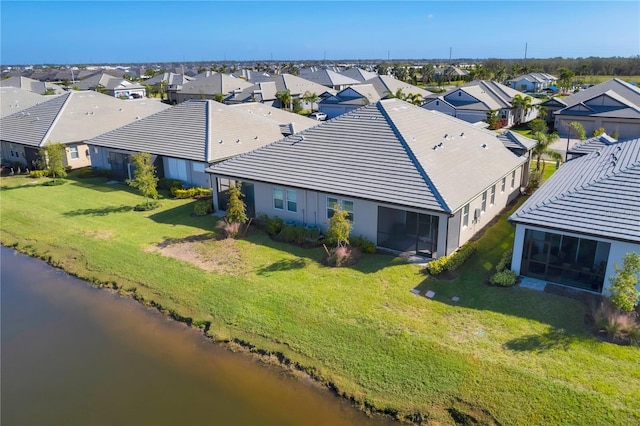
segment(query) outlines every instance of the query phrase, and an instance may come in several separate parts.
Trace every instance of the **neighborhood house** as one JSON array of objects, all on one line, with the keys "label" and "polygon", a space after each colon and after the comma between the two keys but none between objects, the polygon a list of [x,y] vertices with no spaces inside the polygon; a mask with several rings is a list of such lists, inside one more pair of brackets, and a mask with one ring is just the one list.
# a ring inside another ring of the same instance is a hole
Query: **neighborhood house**
[{"label": "neighborhood house", "polygon": [[[389,99],[376,102],[275,142],[259,149],[212,166],[206,170],[213,178],[241,181],[250,212],[280,217],[288,223],[325,229],[337,205],[347,211],[353,226],[353,235],[360,235],[374,242],[379,248],[433,258],[454,252],[501,211],[519,192],[529,158],[517,155],[506,147],[496,134],[440,113],[429,111],[397,99]],[[215,207],[219,209],[219,200],[214,198]]]}]

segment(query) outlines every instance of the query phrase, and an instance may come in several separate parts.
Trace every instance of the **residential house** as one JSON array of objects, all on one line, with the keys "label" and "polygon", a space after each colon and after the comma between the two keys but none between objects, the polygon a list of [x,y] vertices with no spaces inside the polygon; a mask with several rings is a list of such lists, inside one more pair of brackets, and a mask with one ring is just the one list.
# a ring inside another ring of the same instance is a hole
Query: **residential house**
[{"label": "residential house", "polygon": [[498,119],[503,121],[505,127],[509,127],[520,122],[527,122],[537,117],[537,108],[534,106],[540,103],[538,99],[530,98],[533,106],[529,111],[522,111],[514,107],[513,100],[518,94],[524,99],[527,95],[494,81],[478,80],[450,90],[443,94],[429,97],[423,105],[425,109],[439,111],[471,123],[487,120],[487,115],[492,111],[497,111]]},{"label": "residential house", "polygon": [[513,89],[525,93],[535,93],[540,92],[552,86],[557,82],[557,78],[549,74],[541,72],[534,72],[522,75],[509,80],[508,79],[509,86]]},{"label": "residential house", "polygon": [[[325,230],[337,204],[347,212],[353,225],[352,235],[363,235],[382,249],[434,257],[452,253],[483,227],[519,194],[522,175],[526,160],[507,149],[494,133],[440,113],[429,111],[397,99],[387,99],[370,104],[246,154],[214,165],[206,170],[213,178],[240,181],[251,211],[270,216],[278,216],[287,222]],[[219,200],[214,197],[214,203],[218,208]]]},{"label": "residential house", "polygon": [[202,99],[214,99],[222,93],[225,100],[253,85],[243,79],[228,74],[218,73],[213,73],[207,77],[200,78],[189,81],[181,85],[172,86],[167,89],[167,96],[169,101],[174,104],[183,102],[187,100]]},{"label": "residential house", "polygon": [[364,83],[373,85],[376,90],[381,97],[382,98],[392,97],[396,95],[400,89],[404,95],[413,94],[419,95],[424,99],[433,94],[433,93],[397,79],[391,76],[381,75],[377,75]]},{"label": "residential house", "polygon": [[604,128],[607,133],[621,139],[634,138],[640,136],[640,89],[636,86],[616,78],[607,81],[580,91],[562,100],[567,106],[555,112],[555,128],[561,137],[566,136],[569,131],[568,124],[575,121],[581,123],[588,136],[600,128]]},{"label": "residential house", "polygon": [[122,78],[111,75],[105,72],[100,72],[76,82],[74,86],[82,90],[90,90],[100,92],[117,98],[146,97],[146,90],[144,86],[138,83],[128,81]]},{"label": "residential house", "polygon": [[554,96],[540,103],[540,110],[544,112],[544,118],[550,130],[555,130],[555,113],[558,111],[567,107],[566,103],[563,99],[556,96]]},{"label": "residential house", "polygon": [[382,98],[375,88],[372,84],[358,84],[349,87],[341,91],[334,95],[327,96],[318,103],[318,110],[327,114],[327,118],[330,119],[354,110],[366,105],[376,102]]},{"label": "residential house", "polygon": [[343,75],[352,79],[356,80],[361,83],[365,82],[365,81],[376,77],[377,73],[369,71],[364,70],[358,67],[352,67],[344,70],[339,73]]},{"label": "residential house", "polygon": [[[336,93],[336,91],[320,84],[299,77],[291,74],[280,74],[257,79],[256,83],[274,82],[276,89],[276,93],[288,90],[291,95],[291,99],[299,99],[302,103],[303,108],[311,109],[311,105],[301,100],[305,93],[314,93],[319,96],[327,95]],[[279,108],[283,107],[278,99],[277,101],[272,101],[272,105]],[[258,90],[257,85],[251,90]],[[271,94],[272,87],[268,87]]]},{"label": "residential house", "polygon": [[42,95],[55,95],[65,93],[64,89],[60,86],[53,83],[40,81],[25,77],[18,76],[14,76],[6,79],[0,80],[0,87],[13,87],[28,91]]},{"label": "residential house", "polygon": [[466,70],[458,67],[450,66],[445,67],[441,66],[439,67],[435,67],[434,72],[434,80],[439,81],[445,80],[454,81],[462,80],[470,73]]},{"label": "residential house", "polygon": [[77,168],[91,165],[91,154],[86,145],[87,140],[156,112],[167,108],[169,106],[154,100],[122,100],[93,91],[71,91],[9,115],[0,118],[0,138],[2,160],[21,163],[30,168],[39,160],[39,150],[49,143],[62,143],[66,145],[65,165],[73,168]]},{"label": "residential house", "polygon": [[544,183],[509,219],[516,226],[511,269],[520,275],[588,291],[607,294],[608,278],[615,275],[615,265],[621,266],[625,254],[632,252],[640,253],[640,139],[634,139],[603,146],[598,150],[567,162]]},{"label": "residential house", "polygon": [[322,85],[335,90],[341,90],[352,85],[360,83],[358,80],[348,77],[343,74],[333,71],[325,69],[323,69],[301,76],[306,80]]},{"label": "residential house", "polygon": [[185,84],[195,79],[194,77],[190,77],[186,75],[167,72],[159,74],[146,80],[145,84],[152,86],[157,84],[158,86],[164,81],[166,82],[167,88]]},{"label": "residential house", "polygon": [[225,100],[225,103],[230,105],[234,104],[243,103],[259,102],[272,107],[278,101],[276,95],[278,91],[275,81],[266,81],[254,84],[237,93],[235,93],[230,97]]},{"label": "residential house", "polygon": [[[303,130],[318,123],[302,116],[263,105],[247,104],[228,106],[212,100],[189,100],[175,106],[95,137],[87,142],[91,150],[93,168],[109,170],[115,178],[124,179],[131,177],[132,166],[130,155],[140,152],[147,152],[151,154],[159,176],[183,181],[188,186],[210,187],[210,180],[204,169],[212,164],[263,146],[281,138],[295,129]],[[224,181],[215,185],[225,185]],[[221,191],[228,188],[228,181],[225,187]]]}]

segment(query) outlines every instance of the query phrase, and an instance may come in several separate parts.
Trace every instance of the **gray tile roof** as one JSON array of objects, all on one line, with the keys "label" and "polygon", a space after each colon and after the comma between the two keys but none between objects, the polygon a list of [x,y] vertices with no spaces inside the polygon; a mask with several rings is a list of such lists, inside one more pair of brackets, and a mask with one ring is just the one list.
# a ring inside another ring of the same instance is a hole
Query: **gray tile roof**
[{"label": "gray tile roof", "polygon": [[568,154],[579,155],[585,155],[603,148],[617,142],[617,140],[604,133],[602,135],[585,140],[574,145],[569,149]]},{"label": "gray tile roof", "polygon": [[207,170],[218,175],[291,186],[313,190],[442,212],[454,212],[523,163],[523,159],[519,158],[504,147],[495,134],[444,114],[426,110],[397,99],[390,99],[377,102],[348,113],[249,153],[213,166]]},{"label": "gray tile roof", "polygon": [[277,91],[289,90],[292,96],[297,97],[301,97],[306,92],[320,94],[324,92],[335,94],[335,90],[327,88],[326,86],[289,74],[280,74],[282,75],[271,76],[261,81],[271,81],[275,82]]},{"label": "gray tile roof", "polygon": [[365,83],[373,85],[381,98],[388,97],[390,94],[394,96],[398,89],[401,89],[404,94],[419,94],[424,98],[433,94],[431,92],[401,81],[393,77],[382,75],[380,76],[376,76],[366,81]]},{"label": "gray tile roof", "polygon": [[81,142],[89,139],[161,110],[168,108],[168,105],[152,100],[120,100],[110,96],[90,91],[72,91],[62,95],[56,96],[49,100],[0,119],[0,140],[36,147],[40,147],[49,141],[66,143]]},{"label": "gray tile roof", "polygon": [[[619,79],[615,78],[580,91],[564,99],[563,100],[567,107],[555,113],[557,115],[585,115],[607,117],[634,118],[640,118],[640,88]],[[601,106],[600,96],[607,97],[615,101],[619,105],[615,106]]]},{"label": "gray tile roof", "polygon": [[306,74],[302,77],[306,80],[328,87],[349,85],[358,84],[360,81],[339,73],[329,70],[323,69],[312,73]]},{"label": "gray tile roof", "polygon": [[258,102],[273,101],[277,99],[276,96],[277,91],[276,83],[272,81],[267,81],[258,83],[252,85],[235,94],[224,101],[228,103],[251,102]]},{"label": "gray tile roof", "polygon": [[18,88],[42,95],[49,89],[53,90],[56,94],[60,94],[64,93],[64,89],[60,86],[49,82],[43,82],[25,77],[15,76],[0,81],[0,87],[14,87]]},{"label": "gray tile roof", "polygon": [[357,67],[353,67],[339,72],[343,75],[358,81],[360,82],[364,82],[368,80],[377,76],[377,73],[369,71],[367,71]]},{"label": "gray tile roof", "polygon": [[166,72],[146,80],[144,84],[153,85],[158,84],[162,82],[162,81],[166,81],[168,86],[181,85],[185,84],[190,81],[192,81],[196,78],[180,74]]},{"label": "gray tile roof", "polygon": [[14,87],[4,86],[0,89],[0,117],[4,117],[15,113],[38,104],[52,99],[52,96],[46,96],[29,91]]},{"label": "gray tile roof", "polygon": [[497,136],[499,140],[500,139],[506,148],[520,150],[528,151],[534,148],[538,141],[528,138],[516,132],[509,130]]},{"label": "gray tile roof", "polygon": [[243,104],[235,106],[228,106],[212,100],[190,100],[92,139],[87,144],[105,147],[144,152],[171,157],[211,163],[235,156],[260,147],[282,138],[279,120],[264,117],[261,112],[265,111],[268,117],[267,105],[254,110]]},{"label": "gray tile roof", "polygon": [[599,150],[566,163],[525,202],[510,218],[511,222],[527,224],[639,243],[640,239],[640,139],[633,139],[603,147]]},{"label": "gray tile roof", "polygon": [[77,81],[75,85],[79,87],[82,90],[94,90],[98,85],[102,85],[106,90],[125,89],[141,89],[145,87],[140,84],[128,81],[122,78],[111,75],[105,72],[100,72],[80,81]]},{"label": "gray tile roof", "polygon": [[218,93],[228,94],[237,91],[241,91],[253,85],[241,78],[237,78],[227,74],[218,73],[214,73],[206,77],[196,79],[185,83],[177,88],[177,91],[182,94],[188,94],[197,95],[199,94],[214,95]]},{"label": "gray tile roof", "polygon": [[320,103],[323,104],[353,104],[366,105],[370,103],[375,102],[381,99],[380,95],[372,84],[357,84],[359,85],[354,85],[342,90],[335,95],[323,99]]}]

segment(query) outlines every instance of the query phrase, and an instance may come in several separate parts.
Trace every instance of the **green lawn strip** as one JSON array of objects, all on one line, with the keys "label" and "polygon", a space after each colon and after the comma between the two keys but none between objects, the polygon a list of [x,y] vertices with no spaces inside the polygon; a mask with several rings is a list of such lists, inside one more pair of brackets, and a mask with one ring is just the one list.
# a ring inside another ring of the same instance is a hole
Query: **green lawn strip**
[{"label": "green lawn strip", "polygon": [[[116,282],[182,316],[212,323],[209,334],[219,339],[239,339],[282,354],[308,368],[311,373],[333,384],[340,392],[382,409],[391,408],[406,413],[420,411],[443,423],[451,422],[447,409],[459,403],[464,411],[480,407],[504,424],[596,424],[600,418],[611,424],[627,424],[640,421],[637,396],[640,391],[639,349],[598,342],[583,327],[584,306],[576,301],[526,289],[489,287],[484,282],[502,252],[510,246],[514,228],[502,217],[479,241],[480,249],[450,282],[425,276],[420,267],[383,254],[365,256],[355,267],[335,269],[322,266],[323,249],[303,249],[272,241],[259,231],[242,240],[229,243],[207,239],[197,242],[199,253],[217,254],[232,247],[239,255],[235,269],[206,272],[196,266],[149,250],[166,239],[178,240],[212,233],[215,218],[190,217],[192,201],[162,199],[162,209],[146,213],[129,210],[142,199],[123,185],[105,185],[103,180],[80,180],[56,187],[21,186],[30,180],[16,177],[2,179],[0,237],[4,245],[18,244],[19,249],[52,257],[52,261],[86,279]],[[408,292],[414,287],[436,291],[434,301]],[[461,301],[450,301],[455,294]]]}]

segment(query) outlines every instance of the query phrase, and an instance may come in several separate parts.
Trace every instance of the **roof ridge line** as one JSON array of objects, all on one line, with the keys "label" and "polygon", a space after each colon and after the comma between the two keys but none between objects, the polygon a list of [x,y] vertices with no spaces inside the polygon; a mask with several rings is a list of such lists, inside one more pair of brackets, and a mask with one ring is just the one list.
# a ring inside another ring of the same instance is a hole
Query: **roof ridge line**
[{"label": "roof ridge line", "polygon": [[49,136],[50,136],[62,113],[74,92],[69,92],[66,97],[61,106],[58,110],[56,114],[50,125],[40,141],[39,146],[44,146]]},{"label": "roof ridge line", "polygon": [[451,209],[438,190],[436,186],[428,176],[422,165],[418,160],[409,145],[392,120],[383,106],[384,102],[378,102],[376,106],[378,109],[386,119],[391,128],[398,138],[410,159],[422,177],[445,212],[452,213]]}]

